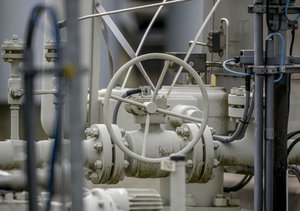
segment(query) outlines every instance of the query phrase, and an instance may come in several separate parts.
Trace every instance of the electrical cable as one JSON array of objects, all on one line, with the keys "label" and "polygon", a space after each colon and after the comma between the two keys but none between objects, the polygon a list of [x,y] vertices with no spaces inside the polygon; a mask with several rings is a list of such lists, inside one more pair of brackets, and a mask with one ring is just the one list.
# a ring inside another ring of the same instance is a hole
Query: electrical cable
[{"label": "electrical cable", "polygon": [[295,139],[289,146],[287,150],[287,158],[294,147],[299,141],[300,143],[300,137],[299,137]]},{"label": "electrical cable", "polygon": [[241,133],[242,136],[244,136],[245,132],[250,121],[251,120],[254,109],[254,96],[252,96],[251,105],[250,103],[250,108],[249,108],[246,120],[246,124],[247,123],[244,127]]},{"label": "electrical cable", "polygon": [[[281,29],[282,21],[282,17],[279,13],[278,21],[279,21],[277,28],[275,29],[272,28],[272,25],[270,21],[270,0],[266,0],[266,18],[267,26],[270,31],[274,33],[279,31]],[[282,5],[282,0],[279,0],[279,5]]]},{"label": "electrical cable", "polygon": [[228,59],[223,62],[222,65],[225,71],[226,71],[232,74],[240,76],[251,76],[251,74],[249,73],[244,73],[235,71],[228,68],[227,65],[229,62],[236,62],[236,59],[234,58],[230,58],[232,59]]},{"label": "electrical cable", "polygon": [[[288,167],[288,171],[296,176],[300,184],[300,170],[295,166],[289,165]],[[287,150],[287,157],[289,156],[292,150],[296,144],[300,141],[300,137],[299,137],[293,141],[289,146]],[[295,131],[288,134],[288,139],[289,139],[296,135],[300,133],[300,131]]]},{"label": "electrical cable", "polygon": [[293,22],[297,22],[298,21],[300,17],[300,13],[293,19],[292,20],[288,18],[288,8],[291,3],[290,4],[290,0],[288,0],[286,1],[285,10],[285,14],[286,18],[288,21],[288,22],[292,23]]},{"label": "electrical cable", "polygon": [[280,74],[279,78],[275,79],[274,82],[275,83],[277,83],[282,80],[283,76],[284,62],[284,56],[285,44],[284,39],[282,35],[283,34],[277,33],[279,32],[276,32],[269,34],[266,39],[266,40],[270,39],[270,38],[275,36],[279,37],[281,41],[280,56]]},{"label": "electrical cable", "polygon": [[300,171],[297,167],[290,165],[288,167],[288,171],[293,174],[297,177],[299,184],[300,182]]},{"label": "electrical cable", "polygon": [[[27,28],[26,41],[26,45],[24,53],[24,64],[25,72],[24,70],[25,78],[25,84],[30,83],[31,85],[29,92],[26,96],[32,96],[33,94],[33,79],[35,71],[32,67],[32,39],[34,34],[34,30],[36,27],[37,22],[39,18],[43,12],[48,11],[53,25],[55,30],[54,31],[55,42],[57,59],[55,63],[57,72],[56,71],[58,90],[56,94],[57,100],[57,120],[55,130],[55,134],[51,158],[49,179],[48,184],[48,191],[49,195],[48,200],[46,203],[45,210],[50,210],[53,191],[55,170],[54,165],[59,151],[59,147],[61,140],[61,125],[62,107],[61,84],[62,86],[61,77],[61,67],[60,44],[60,35],[56,12],[55,12],[53,8],[46,6],[42,4],[37,4],[39,5],[34,6],[31,12],[29,23]],[[29,209],[31,210],[36,210],[36,205],[31,205],[35,207]],[[30,76],[30,82],[26,76],[26,75]],[[33,177],[29,177],[27,178],[33,179]],[[26,85],[25,87],[25,94],[26,92]],[[26,103],[26,97],[25,98],[25,105]],[[26,141],[31,141],[30,139]],[[29,70],[28,67],[31,67]],[[35,163],[34,168],[35,170]],[[32,99],[29,100],[32,101]],[[27,120],[27,118],[24,119]]]},{"label": "electrical cable", "polygon": [[233,134],[232,136],[221,136],[215,135],[214,134],[213,139],[224,143],[229,143],[233,141],[241,139],[244,135],[250,120],[251,119],[254,108],[254,103],[253,96],[250,105],[250,106],[246,115],[245,121],[240,120],[239,124],[237,128]]},{"label": "electrical cable", "polygon": [[229,59],[225,61],[223,63],[224,70],[225,68],[228,72],[245,76],[246,98],[246,99],[244,107],[244,111],[241,119],[237,127],[237,128],[231,136],[221,136],[215,135],[214,134],[213,139],[224,143],[229,143],[233,141],[241,139],[242,138],[246,130],[248,125],[251,118],[254,107],[254,99],[253,97],[250,104],[250,86],[251,74],[247,73],[242,73],[231,70],[226,67],[227,62],[233,61],[237,61],[234,59]]},{"label": "electrical cable", "polygon": [[296,130],[298,131],[295,131],[288,133],[287,138],[288,140],[295,136],[296,135],[300,134],[300,130]]},{"label": "electrical cable", "polygon": [[252,116],[252,113],[254,109],[254,99],[252,96],[251,103],[250,102],[250,81],[251,77],[250,76],[246,76],[245,80],[246,90],[246,97],[243,114],[241,119],[237,127],[237,128],[231,136],[221,136],[215,135],[214,134],[213,139],[224,143],[229,143],[233,141],[241,139],[244,135],[250,120]]},{"label": "electrical cable", "polygon": [[291,32],[292,37],[291,38],[290,49],[289,54],[291,57],[293,53],[293,49],[295,37],[295,29],[292,29]]},{"label": "electrical cable", "polygon": [[245,175],[238,184],[237,184],[233,186],[227,187],[223,187],[223,191],[228,193],[229,192],[236,192],[240,190],[246,186],[251,180],[253,176],[251,175]]},{"label": "electrical cable", "polygon": [[[113,113],[113,119],[112,124],[117,124],[117,118],[120,106],[122,102],[120,101],[119,100],[115,106]],[[128,90],[120,96],[122,97],[120,98],[125,98],[134,94],[140,93],[142,89],[140,88],[136,89]]]}]

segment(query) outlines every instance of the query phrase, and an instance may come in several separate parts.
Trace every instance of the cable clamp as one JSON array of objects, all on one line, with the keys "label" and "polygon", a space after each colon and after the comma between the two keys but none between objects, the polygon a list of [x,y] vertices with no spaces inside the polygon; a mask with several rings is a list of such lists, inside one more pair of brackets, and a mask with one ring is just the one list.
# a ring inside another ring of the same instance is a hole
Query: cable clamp
[{"label": "cable clamp", "polygon": [[280,70],[281,66],[269,65],[267,66],[253,66],[253,72],[256,74],[274,74],[279,73],[282,71]]},{"label": "cable clamp", "polygon": [[281,73],[285,73],[286,71],[286,67],[284,66],[282,66],[279,68],[280,72]]},{"label": "cable clamp", "polygon": [[266,128],[265,130],[265,134],[266,140],[273,140],[274,138],[274,129],[272,128]]}]

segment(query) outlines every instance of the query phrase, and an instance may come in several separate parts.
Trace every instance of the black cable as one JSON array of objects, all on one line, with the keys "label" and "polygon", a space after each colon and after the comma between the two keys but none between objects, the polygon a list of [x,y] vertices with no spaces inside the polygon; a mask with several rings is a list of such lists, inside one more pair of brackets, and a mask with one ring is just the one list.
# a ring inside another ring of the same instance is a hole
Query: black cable
[{"label": "black cable", "polygon": [[[270,31],[274,33],[274,32],[278,32],[281,28],[282,22],[282,16],[280,13],[278,16],[278,23],[279,21],[277,28],[275,29],[273,28],[271,23],[270,20],[271,20],[270,17],[271,19],[270,8],[270,1],[272,0],[266,0],[266,18],[267,26]],[[279,0],[279,5],[282,5],[282,0]]]},{"label": "black cable", "polygon": [[227,187],[223,187],[223,191],[228,193],[229,192],[236,192],[240,190],[246,186],[251,180],[253,176],[251,175],[245,175],[238,184],[237,184],[233,186]]},{"label": "black cable", "polygon": [[236,129],[232,135],[231,136],[227,136],[213,135],[213,139],[224,143],[229,143],[233,141],[241,139],[243,137],[249,123],[250,117],[249,119],[249,112],[251,117],[252,115],[251,108],[253,101],[254,98],[252,97],[251,103],[250,101],[251,81],[251,76],[247,76],[245,77],[245,81],[246,101],[245,102],[243,114]]},{"label": "black cable", "polygon": [[292,37],[291,38],[290,49],[289,54],[291,57],[293,53],[293,49],[295,37],[295,29],[293,28],[291,32]]},{"label": "black cable", "polygon": [[299,137],[293,141],[289,146],[287,150],[287,157],[288,157],[291,151],[295,145],[299,142],[300,142],[300,137]]},{"label": "black cable", "polygon": [[300,134],[300,130],[298,130],[296,131],[290,132],[287,136],[287,140],[288,140],[295,136],[296,135]]},{"label": "black cable", "polygon": [[[123,101],[118,101],[114,109],[113,115],[113,119],[112,123],[115,124],[117,124],[117,118],[120,106],[122,102]],[[141,88],[136,88],[138,89],[134,89],[126,91],[125,93],[121,95],[121,98],[125,98],[134,94],[140,93],[141,92]]]},{"label": "black cable", "polygon": [[294,174],[297,178],[299,183],[300,183],[300,171],[297,167],[289,165],[288,168],[289,173],[290,173]]}]

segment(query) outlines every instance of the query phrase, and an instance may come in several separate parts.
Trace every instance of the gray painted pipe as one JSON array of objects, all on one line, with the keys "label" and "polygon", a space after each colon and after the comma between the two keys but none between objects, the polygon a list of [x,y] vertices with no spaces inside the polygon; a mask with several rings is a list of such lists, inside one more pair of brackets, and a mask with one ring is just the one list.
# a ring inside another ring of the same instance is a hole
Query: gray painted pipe
[{"label": "gray painted pipe", "polygon": [[81,146],[81,141],[83,137],[84,122],[85,122],[82,118],[82,103],[83,99],[82,90],[82,79],[81,62],[79,52],[80,41],[79,36],[79,27],[77,19],[79,15],[79,0],[68,0],[65,2],[66,16],[67,21],[68,19],[67,36],[67,40],[68,40],[66,48],[65,60],[66,64],[72,64],[75,72],[76,73],[72,77],[68,79],[68,106],[68,128],[70,143],[70,152],[71,174],[72,176],[68,185],[71,190],[72,211],[83,211],[83,200],[82,202],[83,195],[82,191],[83,183],[83,154]]},{"label": "gray painted pipe", "polygon": [[[254,187],[254,211],[259,211],[263,210],[263,76],[255,74],[255,96],[254,100],[255,104],[254,112],[255,124],[255,132],[254,153],[254,182],[255,180]],[[254,66],[263,65],[263,14],[254,13]],[[254,0],[254,4],[261,4],[264,2],[261,0]]]},{"label": "gray painted pipe", "polygon": [[265,193],[265,202],[266,210],[269,211],[273,210],[273,157],[274,135],[274,83],[274,75],[268,75],[266,79],[266,97],[265,101],[266,105],[266,109],[265,113],[266,117],[265,141],[265,167],[266,171],[265,176],[265,184],[266,188]]}]

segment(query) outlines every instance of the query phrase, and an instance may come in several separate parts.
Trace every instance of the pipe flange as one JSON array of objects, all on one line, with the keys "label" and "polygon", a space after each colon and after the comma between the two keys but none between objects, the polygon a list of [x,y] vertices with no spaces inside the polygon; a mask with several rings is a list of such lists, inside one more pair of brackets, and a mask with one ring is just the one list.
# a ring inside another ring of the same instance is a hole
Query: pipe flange
[{"label": "pipe flange", "polygon": [[5,62],[13,63],[14,62],[19,62],[23,61],[24,42],[20,39],[18,37],[16,34],[14,34],[11,40],[5,40],[1,46],[3,51],[4,51],[2,54],[2,58],[4,61]]},{"label": "pipe flange", "polygon": [[[112,144],[111,137],[105,125],[101,124],[95,124],[86,130],[87,135],[90,139],[84,141],[85,153],[87,157],[86,166],[88,170],[89,178],[94,184],[115,184],[124,178],[124,154],[119,148]],[[118,139],[123,140],[121,132],[117,125],[113,125],[114,131]]]},{"label": "pipe flange", "polygon": [[[207,183],[211,178],[214,165],[214,152],[213,141],[211,131],[208,125],[205,129],[200,141],[196,144],[192,151],[187,155],[187,164],[186,162],[187,170],[187,183]],[[196,135],[199,128],[199,124],[194,124],[188,123],[190,124],[184,124],[182,127],[188,128],[189,132],[189,137],[188,141],[192,139]],[[190,164],[192,160],[192,165]]]}]

